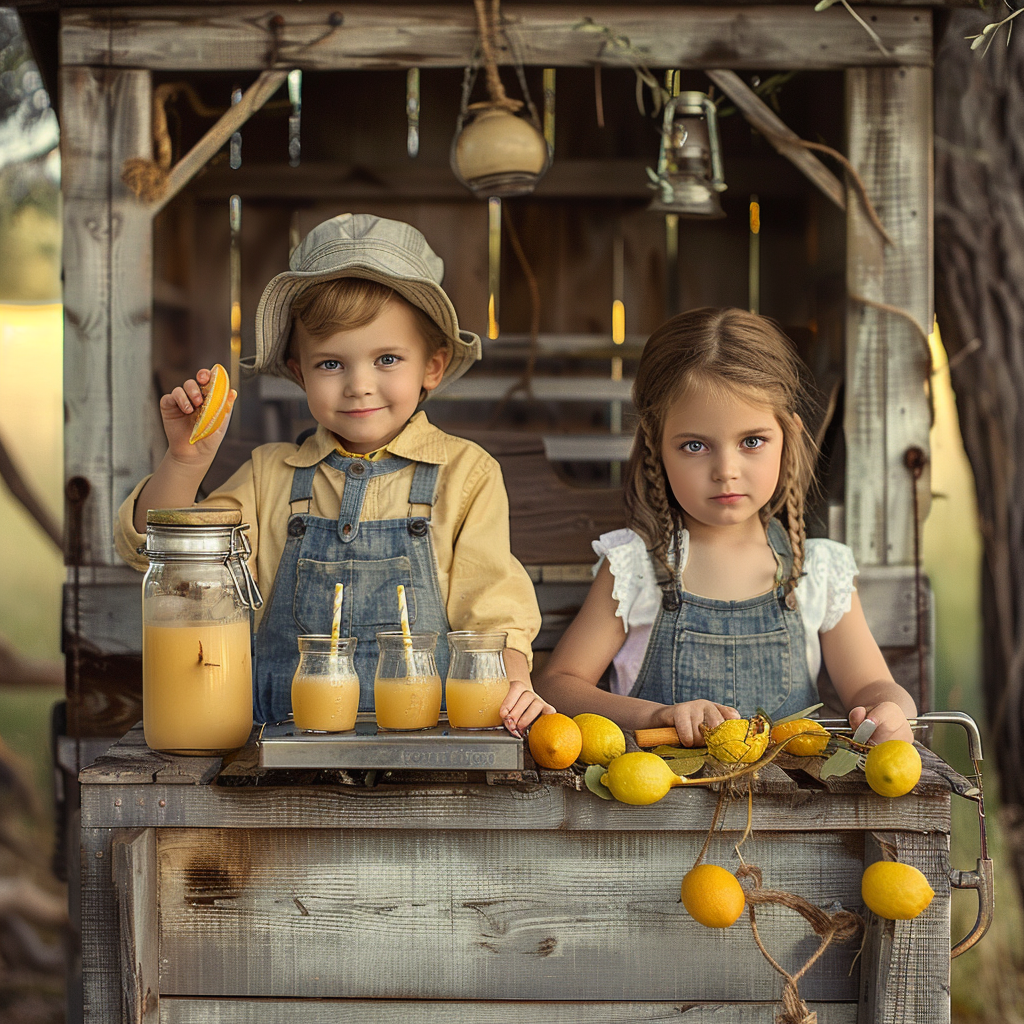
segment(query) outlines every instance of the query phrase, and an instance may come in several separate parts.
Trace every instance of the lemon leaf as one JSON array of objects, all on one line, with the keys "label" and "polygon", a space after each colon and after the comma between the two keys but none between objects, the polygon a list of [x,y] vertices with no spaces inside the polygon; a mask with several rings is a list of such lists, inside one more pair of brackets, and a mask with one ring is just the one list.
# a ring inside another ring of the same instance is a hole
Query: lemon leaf
[{"label": "lemon leaf", "polygon": [[674,758],[666,758],[665,762],[676,775],[683,776],[689,776],[695,774],[704,766],[707,754],[696,754],[690,756]]},{"label": "lemon leaf", "polygon": [[652,749],[652,752],[665,759],[686,758],[693,756],[703,756],[707,754],[707,747],[695,747],[689,748],[676,745],[661,745]]},{"label": "lemon leaf", "polygon": [[812,713],[822,707],[824,703],[820,702],[793,714],[775,720],[771,720],[773,726],[784,724],[804,718],[808,717]]},{"label": "lemon leaf", "polygon": [[590,791],[599,797],[606,800],[613,800],[614,798],[610,790],[600,782],[602,776],[608,771],[607,767],[597,764],[587,767],[584,777],[585,784]]}]

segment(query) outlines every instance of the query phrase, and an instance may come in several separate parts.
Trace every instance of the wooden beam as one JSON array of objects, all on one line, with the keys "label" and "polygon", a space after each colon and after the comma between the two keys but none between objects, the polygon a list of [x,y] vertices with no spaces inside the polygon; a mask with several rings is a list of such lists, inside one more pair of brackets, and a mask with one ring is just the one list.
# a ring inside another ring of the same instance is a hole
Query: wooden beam
[{"label": "wooden beam", "polygon": [[80,476],[89,482],[89,494],[83,510],[81,563],[107,566],[116,563],[112,535],[115,510],[134,485],[151,469],[150,445],[156,428],[149,384],[151,376],[152,241],[150,216],[120,181],[120,168],[127,157],[151,158],[151,88],[149,71],[74,67],[62,70],[61,87],[64,309],[65,480]]},{"label": "wooden beam", "polygon": [[146,208],[153,217],[170,202],[207,163],[230,138],[233,133],[241,128],[249,118],[263,106],[287,78],[287,71],[264,71],[242,96],[238,103],[233,104],[188,152],[171,168],[163,195]]},{"label": "wooden beam", "polygon": [[[845,438],[846,454],[845,541],[852,547],[860,566],[914,564],[914,481],[903,460],[912,445],[929,452],[930,410],[925,388],[931,364],[923,332],[930,331],[933,318],[933,267],[932,72],[927,68],[861,69],[846,72],[847,152],[894,244],[887,247],[867,218],[863,206],[851,192],[847,207],[847,281]],[[925,519],[931,491],[927,468],[916,484],[920,519]]]},{"label": "wooden beam", "polygon": [[786,125],[778,115],[733,71],[719,69],[709,70],[705,73],[733,102],[750,124],[761,131],[772,146],[784,157],[789,160],[828,198],[841,209],[846,210],[846,192],[844,184],[811,152],[799,145],[800,137]]},{"label": "wooden beam", "polygon": [[[308,70],[464,67],[471,62],[478,35],[472,5],[391,6],[363,3],[340,8],[318,3],[277,9],[257,6],[197,6],[87,8],[62,11],[62,57],[63,63],[148,68],[152,70],[259,70],[300,66]],[[544,66],[628,66],[631,51],[650,67],[724,67],[755,70],[832,69],[860,66],[932,66],[931,12],[916,8],[877,7],[871,24],[893,56],[884,56],[866,32],[839,5],[817,14],[808,7],[744,6],[616,5],[593,7],[535,4],[505,4],[503,11],[525,64]],[[610,33],[580,28],[589,19]],[[329,19],[341,11],[344,22],[333,30]],[[276,32],[269,22],[277,13],[285,22]],[[511,64],[511,54],[502,50],[498,59]],[[628,44],[612,44],[611,37],[628,40]]]},{"label": "wooden beam", "polygon": [[123,1020],[128,1024],[159,1024],[158,916],[157,897],[157,859],[155,829],[121,830],[112,841],[112,878],[118,913],[119,951]]}]

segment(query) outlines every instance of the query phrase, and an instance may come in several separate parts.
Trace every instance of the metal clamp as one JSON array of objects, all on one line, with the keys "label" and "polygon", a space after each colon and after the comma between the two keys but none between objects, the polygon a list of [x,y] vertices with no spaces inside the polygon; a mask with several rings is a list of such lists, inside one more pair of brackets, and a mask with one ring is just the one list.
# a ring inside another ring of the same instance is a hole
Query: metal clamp
[{"label": "metal clamp", "polygon": [[[951,886],[958,889],[974,889],[978,892],[979,910],[975,924],[967,936],[953,946],[949,958],[956,958],[978,943],[991,926],[994,915],[994,876],[993,863],[988,854],[982,775],[979,762],[983,760],[981,734],[976,722],[968,714],[958,711],[928,712],[907,720],[911,726],[926,726],[936,724],[951,724],[960,726],[967,734],[969,754],[973,764],[976,786],[962,795],[978,804],[980,856],[973,871],[950,870],[949,879]],[[821,724],[831,731],[850,731],[849,723],[844,720],[822,720]]]}]

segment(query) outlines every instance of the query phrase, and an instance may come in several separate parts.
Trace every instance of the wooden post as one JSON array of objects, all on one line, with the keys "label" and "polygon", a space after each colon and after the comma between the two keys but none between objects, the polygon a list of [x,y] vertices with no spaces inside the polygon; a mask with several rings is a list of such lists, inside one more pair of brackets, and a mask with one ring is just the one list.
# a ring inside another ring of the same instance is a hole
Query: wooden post
[{"label": "wooden post", "polygon": [[65,478],[82,477],[90,483],[82,531],[81,565],[114,565],[112,520],[121,501],[151,468],[150,443],[146,424],[152,421],[150,408],[152,275],[151,217],[120,181],[121,165],[128,156],[150,157],[151,79],[149,71],[64,67],[61,76],[61,103],[64,234],[63,252],[65,320]]},{"label": "wooden post", "polygon": [[[903,461],[911,445],[929,451],[930,413],[926,390],[930,368],[926,338],[933,321],[933,254],[932,75],[930,68],[898,68],[857,68],[846,71],[847,152],[894,244],[886,247],[851,187],[847,198],[847,363],[845,413],[846,459],[845,540],[853,549],[860,566],[914,565],[914,480]],[[918,482],[920,517],[927,515],[930,486],[927,468]],[[897,308],[884,311],[875,303]]]}]

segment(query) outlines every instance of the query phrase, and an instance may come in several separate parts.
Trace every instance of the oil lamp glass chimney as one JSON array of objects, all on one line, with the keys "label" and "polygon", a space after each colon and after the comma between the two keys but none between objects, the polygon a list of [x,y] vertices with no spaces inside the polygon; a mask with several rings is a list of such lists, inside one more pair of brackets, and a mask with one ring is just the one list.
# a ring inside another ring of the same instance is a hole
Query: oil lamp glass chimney
[{"label": "oil lamp glass chimney", "polygon": [[649,211],[695,218],[721,218],[725,216],[718,194],[726,189],[723,171],[715,105],[707,95],[698,91],[684,91],[667,101],[663,121],[657,173],[648,168],[649,186],[657,192],[649,207]]}]

